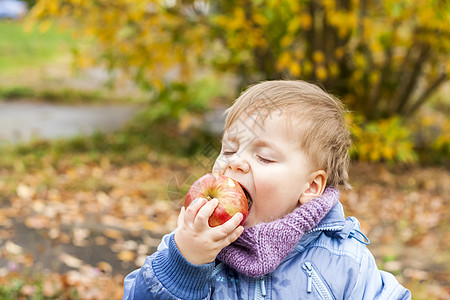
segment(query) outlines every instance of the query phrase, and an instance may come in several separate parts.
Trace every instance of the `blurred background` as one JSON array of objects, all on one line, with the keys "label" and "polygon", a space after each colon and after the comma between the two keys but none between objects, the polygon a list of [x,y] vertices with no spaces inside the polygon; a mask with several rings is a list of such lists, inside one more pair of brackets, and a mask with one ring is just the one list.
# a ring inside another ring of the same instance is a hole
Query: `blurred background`
[{"label": "blurred background", "polygon": [[131,271],[141,266],[146,256],[154,251],[162,235],[175,229],[178,212],[190,183],[209,170],[219,150],[224,110],[248,84],[271,79],[301,79],[316,83],[343,100],[349,109],[348,118],[354,140],[350,178],[353,188],[341,196],[347,215],[358,216],[380,268],[393,273],[402,284],[411,290],[414,299],[447,299],[450,292],[450,243],[449,220],[450,170],[450,1],[381,0],[300,1],[278,0],[227,1],[187,0],[0,0],[0,299],[121,299],[123,279]]}]

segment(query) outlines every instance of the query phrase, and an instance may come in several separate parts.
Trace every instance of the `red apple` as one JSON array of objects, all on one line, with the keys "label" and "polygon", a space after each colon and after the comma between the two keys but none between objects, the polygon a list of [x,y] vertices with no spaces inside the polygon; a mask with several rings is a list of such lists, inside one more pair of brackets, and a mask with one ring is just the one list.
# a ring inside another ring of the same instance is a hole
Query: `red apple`
[{"label": "red apple", "polygon": [[188,207],[191,202],[198,198],[206,198],[208,201],[214,198],[219,199],[219,203],[209,220],[209,226],[214,227],[222,224],[232,218],[232,216],[239,212],[243,214],[244,217],[241,223],[242,225],[248,213],[248,204],[246,194],[238,182],[233,179],[223,175],[208,173],[196,180],[190,187],[185,199],[185,206]]}]

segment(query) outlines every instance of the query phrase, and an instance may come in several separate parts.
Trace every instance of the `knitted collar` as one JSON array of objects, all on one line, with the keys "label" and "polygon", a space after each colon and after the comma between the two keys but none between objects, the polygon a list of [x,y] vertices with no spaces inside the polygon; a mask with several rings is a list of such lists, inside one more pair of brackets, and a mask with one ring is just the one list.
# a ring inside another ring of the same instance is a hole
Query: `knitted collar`
[{"label": "knitted collar", "polygon": [[267,223],[262,223],[250,228],[246,228],[239,238],[233,243],[223,249],[219,254],[217,258],[234,269],[243,274],[252,277],[259,277],[275,270],[294,248],[306,232],[317,226],[319,222],[323,219],[333,206],[337,204],[339,197],[339,191],[331,187],[326,189],[322,195],[298,207],[294,211],[283,218]]}]

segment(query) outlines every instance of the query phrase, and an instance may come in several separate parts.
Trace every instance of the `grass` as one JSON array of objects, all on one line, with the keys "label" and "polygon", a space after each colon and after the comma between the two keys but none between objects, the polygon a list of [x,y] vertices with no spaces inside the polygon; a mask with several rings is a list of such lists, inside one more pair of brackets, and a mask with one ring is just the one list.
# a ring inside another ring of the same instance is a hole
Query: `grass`
[{"label": "grass", "polygon": [[42,66],[58,58],[68,54],[75,47],[75,43],[69,32],[61,32],[52,26],[47,32],[42,32],[37,28],[33,28],[30,32],[26,32],[22,23],[16,21],[4,20],[0,22],[0,74],[7,74],[31,67],[37,67]]},{"label": "grass", "polygon": [[110,91],[102,89],[94,90],[81,90],[68,87],[36,87],[24,85],[13,85],[1,86],[0,84],[0,101],[12,101],[25,99],[28,101],[33,101],[63,104],[77,104],[112,103],[145,103],[146,100],[144,96],[124,96],[115,94],[114,91]]},{"label": "grass", "polygon": [[[88,45],[88,41],[73,38],[70,32],[60,30],[54,26],[50,27],[47,31],[41,31],[37,25],[30,31],[26,30],[23,21],[0,20],[0,101],[4,100],[8,101],[21,100],[69,104],[112,102],[121,103],[141,103],[146,101],[144,93],[139,91],[123,92],[106,84],[99,83],[98,86],[91,86],[89,78],[84,78],[80,73],[81,69],[75,68],[73,53]],[[70,84],[75,80],[77,82],[74,87]],[[80,84],[89,86],[81,89]]]}]

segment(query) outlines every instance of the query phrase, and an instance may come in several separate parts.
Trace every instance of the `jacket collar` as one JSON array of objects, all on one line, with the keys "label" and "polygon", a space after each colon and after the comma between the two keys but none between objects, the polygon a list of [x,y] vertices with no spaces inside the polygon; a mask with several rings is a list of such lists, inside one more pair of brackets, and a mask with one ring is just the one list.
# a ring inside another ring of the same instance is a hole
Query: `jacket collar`
[{"label": "jacket collar", "polygon": [[[339,201],[330,211],[319,223],[316,227],[308,232],[299,242],[295,248],[294,252],[301,252],[323,232],[328,233],[326,234],[342,236],[348,235],[347,233],[339,234],[341,232],[347,227],[346,221],[342,204]],[[286,259],[288,259],[291,255],[295,255],[295,253],[291,253]]]},{"label": "jacket collar", "polygon": [[317,231],[336,231],[342,229],[345,225],[346,222],[343,207],[342,205],[339,201],[329,212],[319,223],[315,228],[310,231],[310,232]]}]

